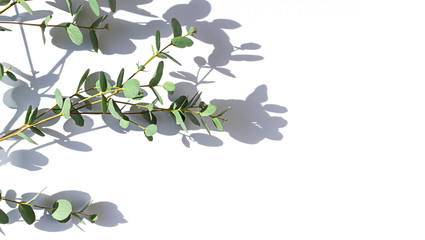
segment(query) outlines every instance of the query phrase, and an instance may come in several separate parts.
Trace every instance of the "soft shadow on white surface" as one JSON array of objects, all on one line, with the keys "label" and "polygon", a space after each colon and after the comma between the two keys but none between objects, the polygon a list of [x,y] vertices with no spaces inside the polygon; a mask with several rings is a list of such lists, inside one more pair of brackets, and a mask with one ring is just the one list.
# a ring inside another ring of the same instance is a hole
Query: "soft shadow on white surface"
[{"label": "soft shadow on white surface", "polygon": [[[114,227],[118,225],[127,223],[123,215],[115,204],[110,202],[93,202],[84,212],[87,214],[98,214],[98,220],[94,224],[105,227]],[[65,199],[72,203],[73,211],[80,211],[85,205],[91,201],[91,197],[88,193],[70,190],[71,191],[63,191],[50,195],[42,193],[31,203],[40,206],[49,207],[53,206],[54,202],[59,199]],[[59,223],[50,216],[50,211],[34,208],[37,219],[34,225],[39,230],[51,232],[57,232],[64,231],[73,227],[77,227],[84,231],[85,226],[73,217],[68,223]],[[19,222],[24,222],[17,208],[17,204],[9,202],[5,202],[13,209],[6,213],[9,217],[10,225]],[[25,193],[18,199],[16,192],[12,190],[8,190],[5,195],[4,198],[17,201],[27,201],[34,197],[37,193]],[[86,224],[92,224],[87,220],[85,220]],[[3,230],[4,235],[8,236]]]}]

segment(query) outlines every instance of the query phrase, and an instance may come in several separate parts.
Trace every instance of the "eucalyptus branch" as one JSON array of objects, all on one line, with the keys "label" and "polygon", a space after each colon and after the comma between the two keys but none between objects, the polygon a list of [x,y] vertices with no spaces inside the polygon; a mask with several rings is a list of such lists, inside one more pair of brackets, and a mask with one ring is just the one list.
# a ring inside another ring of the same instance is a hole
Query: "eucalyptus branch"
[{"label": "eucalyptus branch", "polygon": [[[38,209],[42,209],[50,211],[52,218],[56,220],[61,223],[68,222],[71,218],[71,216],[78,220],[79,222],[84,223],[84,218],[88,219],[93,224],[98,218],[98,214],[88,214],[85,212],[89,207],[92,203],[92,200],[88,203],[79,211],[72,211],[72,204],[68,200],[62,199],[56,200],[51,207],[37,205],[31,203],[36,200],[44,189],[34,196],[33,198],[26,202],[13,200],[2,196],[1,191],[0,192],[0,201],[2,200],[6,202],[17,204],[19,212],[21,216],[26,223],[30,225],[34,223],[36,219],[34,208]],[[5,224],[9,223],[9,218],[7,214],[0,208],[0,224]]]}]

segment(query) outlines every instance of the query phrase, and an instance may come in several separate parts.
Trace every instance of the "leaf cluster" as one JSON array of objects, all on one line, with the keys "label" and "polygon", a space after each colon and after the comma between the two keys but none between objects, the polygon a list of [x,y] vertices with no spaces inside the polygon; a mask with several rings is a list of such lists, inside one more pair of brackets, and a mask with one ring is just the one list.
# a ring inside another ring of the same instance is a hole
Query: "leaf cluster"
[{"label": "leaf cluster", "polygon": [[[81,223],[85,224],[84,219],[86,219],[92,223],[94,223],[98,218],[98,214],[89,214],[85,213],[85,212],[93,202],[91,201],[84,206],[81,210],[77,211],[73,211],[72,204],[68,200],[64,199],[60,199],[56,200],[52,206],[39,206],[32,203],[39,197],[39,196],[42,191],[35,195],[33,198],[26,202],[22,201],[18,201],[10,199],[3,197],[0,190],[0,201],[4,201],[6,202],[13,203],[13,205],[9,204],[7,205],[12,206],[17,205],[20,215],[25,222],[30,225],[34,223],[36,219],[34,209],[43,209],[49,211],[52,218],[61,223],[66,223],[73,217]],[[9,223],[9,216],[0,208],[0,224],[5,224]]]}]

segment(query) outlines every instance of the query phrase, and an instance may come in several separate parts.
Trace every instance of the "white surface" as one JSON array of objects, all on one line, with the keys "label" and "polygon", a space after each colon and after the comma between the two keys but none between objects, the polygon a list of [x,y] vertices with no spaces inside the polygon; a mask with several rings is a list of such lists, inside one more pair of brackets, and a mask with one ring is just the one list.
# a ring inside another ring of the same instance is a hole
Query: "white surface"
[{"label": "white surface", "polygon": [[[91,117],[83,131],[62,120],[52,127],[70,139],[48,136],[44,138],[36,137],[37,147],[22,141],[12,147],[8,160],[2,160],[0,179],[2,192],[12,189],[25,198],[47,186],[45,200],[72,196],[76,205],[93,197],[96,204],[92,210],[100,213],[99,223],[92,225],[56,224],[41,211],[35,212],[40,220],[30,227],[16,217],[17,212],[0,203],[1,208],[9,211],[14,223],[0,226],[2,232],[7,239],[23,239],[27,237],[46,239],[102,239],[268,239],[424,239],[425,209],[424,175],[425,97],[423,93],[425,44],[423,1],[337,0],[315,1],[308,0],[286,1],[192,1],[161,1],[118,1],[120,10],[107,20],[112,29],[100,35],[101,54],[92,53],[89,42],[80,47],[72,46],[61,31],[47,31],[48,43],[43,46],[39,28],[23,27],[31,61],[31,65],[20,28],[10,26],[15,31],[0,34],[1,61],[12,64],[26,74],[19,74],[20,93],[12,93],[20,109],[26,109],[29,104],[51,107],[53,91],[59,87],[64,95],[71,95],[86,68],[96,71],[104,70],[115,77],[123,66],[128,74],[134,71],[136,63],[149,58],[152,33],[158,28],[169,33],[163,21],[173,14],[184,23],[199,27],[199,39],[191,49],[172,49],[171,53],[183,63],[183,68],[168,61],[165,72],[183,71],[196,75],[198,68],[193,59],[198,56],[208,59],[214,49],[221,54],[211,60],[228,60],[231,55],[251,55],[231,57],[222,67],[230,70],[234,79],[217,71],[200,70],[200,76],[213,83],[199,85],[197,89],[204,91],[203,100],[217,103],[221,106],[234,105],[224,132],[213,131],[213,137],[207,137],[204,130],[196,129],[186,134],[173,125],[166,117],[153,143],[146,141],[140,131],[119,132],[112,120],[106,122],[116,130],[106,127],[87,132],[90,128],[105,126],[101,117]],[[30,1],[33,9],[53,9],[53,24],[69,20],[70,16],[40,1]],[[1,104],[1,124],[4,128],[16,111],[9,97],[8,105]],[[246,43],[259,44],[262,48],[229,53],[227,46],[240,46]],[[54,84],[50,89],[40,84],[33,89],[26,87],[31,82],[49,81]],[[187,87],[189,82],[166,74],[166,79]],[[11,82],[0,84],[1,94],[12,92]],[[49,12],[36,13],[38,23]],[[148,73],[139,79],[148,79],[154,68],[152,63]],[[31,77],[31,68],[37,71],[36,79]],[[14,141],[8,141],[1,146],[9,148]],[[24,120],[20,115],[15,127]],[[41,98],[36,93],[47,91]],[[58,61],[65,64],[55,68]]]}]

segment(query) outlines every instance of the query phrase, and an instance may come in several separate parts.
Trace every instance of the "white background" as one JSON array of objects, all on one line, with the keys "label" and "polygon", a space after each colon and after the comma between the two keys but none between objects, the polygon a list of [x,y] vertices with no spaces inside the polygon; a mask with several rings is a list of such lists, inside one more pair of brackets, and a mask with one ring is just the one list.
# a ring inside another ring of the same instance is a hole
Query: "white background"
[{"label": "white background", "polygon": [[[182,131],[165,115],[160,117],[159,132],[151,144],[135,126],[123,132],[112,118],[97,116],[86,117],[86,127],[79,128],[63,119],[49,128],[50,135],[43,138],[34,136],[38,146],[17,139],[0,143],[9,155],[1,157],[0,178],[2,194],[12,189],[26,201],[47,186],[37,203],[48,204],[59,198],[67,198],[77,209],[92,198],[95,202],[90,211],[98,213],[100,219],[96,224],[56,223],[44,211],[36,210],[37,222],[30,227],[19,218],[18,212],[1,201],[0,208],[8,213],[13,223],[0,226],[1,233],[7,239],[91,239],[268,239],[425,239],[424,151],[425,121],[424,67],[425,62],[424,1],[403,1],[381,0],[213,1],[194,0],[118,1],[118,11],[107,18],[111,30],[99,33],[100,53],[91,51],[89,40],[81,46],[72,45],[62,29],[46,30],[47,43],[43,45],[40,28],[6,25],[14,31],[0,33],[0,62],[13,66],[19,80],[16,84],[5,78],[0,85],[3,102],[0,109],[2,131],[21,125],[28,105],[50,108],[54,102],[52,95],[57,87],[67,96],[73,93],[81,76],[88,67],[93,72],[104,70],[114,80],[123,66],[128,76],[135,71],[137,62],[144,63],[151,55],[152,34],[159,28],[163,33],[163,42],[170,41],[169,18],[176,17],[185,25],[199,27],[198,39],[191,49],[170,49],[170,53],[182,63],[182,68],[168,60],[164,80],[179,83],[177,93],[190,94],[203,90],[203,100],[217,104],[222,109],[232,104],[224,132],[213,131],[212,136],[191,124],[189,134]],[[21,20],[38,23],[53,12],[52,25],[71,20],[62,0],[48,4],[43,1],[28,2],[35,12],[33,18],[24,13]],[[11,8],[0,20],[15,20],[16,10],[23,14],[23,7]],[[137,79],[148,82],[155,68],[155,61]],[[203,57],[216,69],[199,68],[197,64]],[[99,0],[104,14],[110,13],[105,1]],[[84,14],[94,20],[87,5]]]}]

